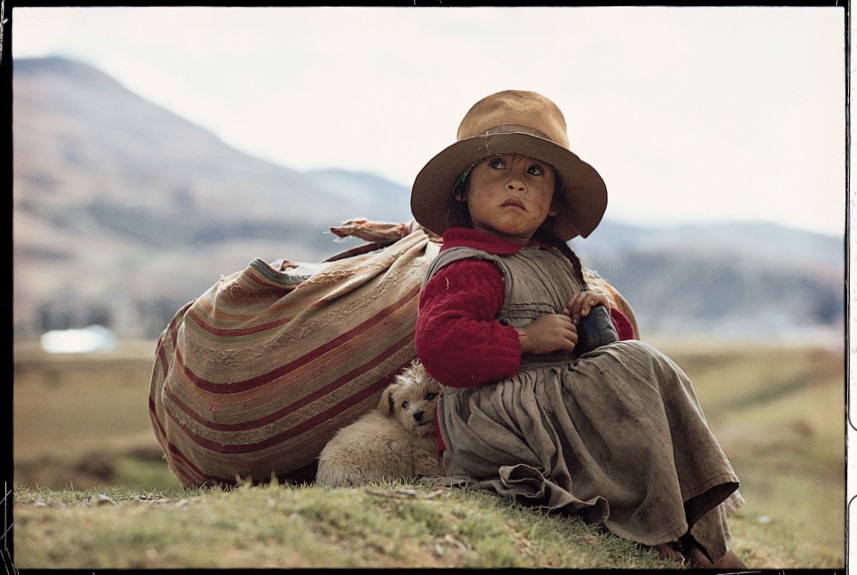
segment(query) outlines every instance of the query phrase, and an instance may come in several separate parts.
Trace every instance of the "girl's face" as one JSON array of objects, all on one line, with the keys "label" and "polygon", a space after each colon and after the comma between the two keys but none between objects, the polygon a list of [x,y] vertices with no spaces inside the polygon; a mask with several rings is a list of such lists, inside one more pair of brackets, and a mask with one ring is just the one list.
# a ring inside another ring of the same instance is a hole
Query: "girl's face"
[{"label": "girl's face", "polygon": [[500,154],[485,158],[476,164],[471,170],[468,190],[464,198],[471,217],[473,228],[488,232],[520,245],[526,245],[536,231],[548,216],[556,215],[557,211],[553,204],[553,195],[556,183],[556,176],[552,165],[521,154]]}]

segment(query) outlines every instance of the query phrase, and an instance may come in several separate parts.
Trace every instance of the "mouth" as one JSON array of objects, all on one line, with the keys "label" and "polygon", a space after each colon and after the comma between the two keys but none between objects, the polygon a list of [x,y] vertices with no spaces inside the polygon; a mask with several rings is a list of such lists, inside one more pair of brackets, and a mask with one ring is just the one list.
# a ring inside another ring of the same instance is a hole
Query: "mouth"
[{"label": "mouth", "polygon": [[428,420],[422,422],[416,423],[413,427],[413,433],[420,435],[424,435],[429,434],[434,432],[433,422]]},{"label": "mouth", "polygon": [[434,428],[430,426],[419,426],[412,429],[411,433],[416,436],[421,437],[430,436],[435,434],[436,432]]},{"label": "mouth", "polygon": [[505,201],[500,205],[504,208],[506,207],[517,208],[515,209],[525,210],[524,204],[520,199],[511,198]]}]

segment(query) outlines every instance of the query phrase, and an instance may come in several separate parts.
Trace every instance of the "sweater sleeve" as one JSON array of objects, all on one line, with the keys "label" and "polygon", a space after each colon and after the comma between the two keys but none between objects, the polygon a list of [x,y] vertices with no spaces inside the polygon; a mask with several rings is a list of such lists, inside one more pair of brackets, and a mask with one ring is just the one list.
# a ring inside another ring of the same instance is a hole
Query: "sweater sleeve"
[{"label": "sweater sleeve", "polygon": [[619,340],[626,340],[635,339],[636,337],[635,331],[630,321],[624,313],[617,308],[611,307],[610,310],[611,318],[617,330]]},{"label": "sweater sleeve", "polygon": [[482,260],[462,260],[442,268],[427,282],[421,294],[415,336],[416,354],[428,372],[444,385],[454,387],[473,387],[492,380],[513,376],[520,366],[521,354],[519,337],[514,327],[502,324],[495,318],[503,304],[505,286],[502,273],[493,263]]}]

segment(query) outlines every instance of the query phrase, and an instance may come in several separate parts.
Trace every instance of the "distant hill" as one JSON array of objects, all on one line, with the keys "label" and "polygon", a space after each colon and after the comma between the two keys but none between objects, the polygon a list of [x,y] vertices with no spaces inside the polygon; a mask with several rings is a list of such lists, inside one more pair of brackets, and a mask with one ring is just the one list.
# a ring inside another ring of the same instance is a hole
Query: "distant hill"
[{"label": "distant hill", "polygon": [[[332,170],[300,172],[243,154],[194,124],[138,96],[92,66],[62,58],[16,59],[13,65],[14,214],[13,219],[14,326],[16,338],[32,338],[47,330],[101,323],[110,326],[121,336],[156,337],[177,308],[208,288],[221,276],[243,268],[254,258],[317,261],[355,244],[356,240],[336,243],[327,228],[355,216],[382,221],[410,221],[408,189],[371,174]],[[644,334],[696,331],[726,334],[770,330],[800,332],[841,326],[844,318],[844,240],[763,224],[730,224],[651,229],[605,221],[590,238],[571,242],[587,264],[596,269],[628,298],[637,312]]]},{"label": "distant hill", "polygon": [[773,337],[810,338],[820,330],[843,329],[845,301],[844,265],[845,243],[843,239],[767,223],[732,223],[687,225],[655,229],[604,222],[588,239],[571,241],[586,264],[597,270],[630,300],[646,333],[685,337],[695,335],[750,338]]}]

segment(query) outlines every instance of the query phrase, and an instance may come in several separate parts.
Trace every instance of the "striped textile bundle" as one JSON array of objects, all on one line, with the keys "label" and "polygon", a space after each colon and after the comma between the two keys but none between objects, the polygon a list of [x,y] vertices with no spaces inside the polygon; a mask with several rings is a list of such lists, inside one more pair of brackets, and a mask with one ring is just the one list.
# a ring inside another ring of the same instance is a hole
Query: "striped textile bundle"
[{"label": "striped textile bundle", "polygon": [[[391,224],[352,220],[330,230],[341,237],[356,236],[370,242],[318,263],[252,261],[246,269],[222,278],[203,295],[179,309],[158,339],[149,395],[149,410],[154,432],[170,468],[185,486],[232,485],[240,481],[313,482],[319,453],[335,432],[377,406],[383,388],[415,357],[414,334],[420,285],[440,246],[440,239],[417,224]],[[612,287],[596,275],[595,279],[636,326],[630,306]]]},{"label": "striped textile bundle", "polygon": [[[356,221],[349,229],[331,228],[334,233],[378,240],[315,264],[295,264],[285,260],[271,265],[257,258],[244,270],[225,277],[198,298],[180,309],[160,336],[150,386],[149,409],[154,431],[169,465],[183,485],[235,484],[238,480],[264,482],[275,476],[279,481],[300,482],[314,480],[317,456],[335,431],[377,406],[382,389],[415,357],[413,338],[420,284],[430,263],[438,253],[439,243],[422,228]],[[384,236],[402,237],[393,242]]]}]

